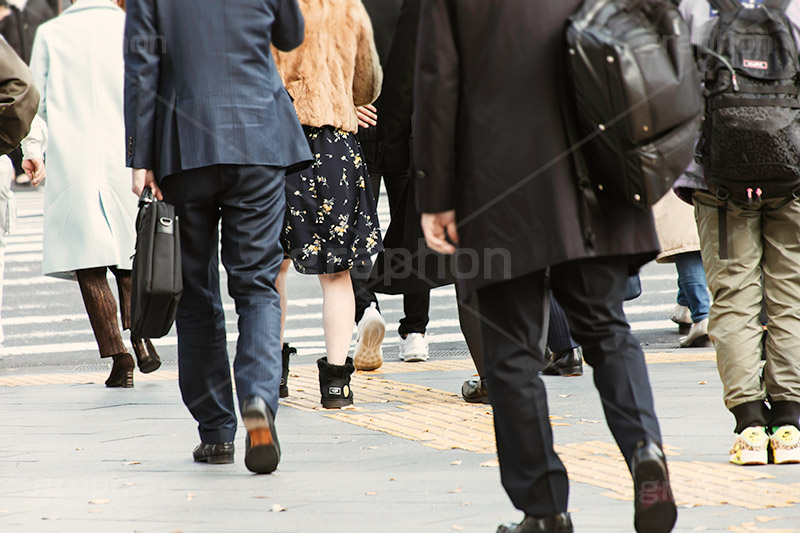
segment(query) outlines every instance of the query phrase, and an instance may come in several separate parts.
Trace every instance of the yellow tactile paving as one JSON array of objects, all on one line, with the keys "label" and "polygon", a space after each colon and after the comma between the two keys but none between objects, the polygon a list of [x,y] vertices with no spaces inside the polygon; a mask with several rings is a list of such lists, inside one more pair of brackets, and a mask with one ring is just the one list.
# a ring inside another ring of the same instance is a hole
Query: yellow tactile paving
[{"label": "yellow tactile paving", "polygon": [[[329,418],[414,441],[435,449],[459,449],[487,455],[486,466],[497,466],[491,406],[465,403],[458,393],[387,379],[385,375],[424,371],[460,371],[473,369],[469,358],[416,364],[388,362],[379,371],[355,373],[351,384],[358,403],[354,408],[335,411],[323,410],[319,404],[319,389],[316,364],[292,367],[290,382],[290,397],[281,401],[284,405],[307,411],[317,412]],[[775,483],[772,476],[761,471],[720,463],[679,460],[679,450],[667,447],[675,494],[680,506],[718,506],[726,504],[750,510],[792,506],[800,501],[800,484],[788,485]],[[595,441],[557,445],[557,449],[573,480],[602,488],[603,494],[611,498],[630,501],[633,497],[630,474],[614,443]],[[62,383],[103,383],[107,376],[105,372],[8,376],[0,378],[0,386],[12,387]],[[648,363],[662,363],[713,360],[713,353],[682,354],[670,353],[648,354]],[[176,380],[178,371],[163,370],[149,375],[136,374],[136,382]],[[553,415],[552,423],[558,425],[594,424],[600,421]],[[754,524],[745,523],[730,531],[754,532],[785,531],[760,528]]]},{"label": "yellow tactile paving", "polygon": [[669,352],[647,353],[645,355],[646,361],[648,364],[671,363],[687,362],[710,361],[715,361],[716,359],[715,352],[711,351],[712,352],[692,353]]},{"label": "yellow tactile paving", "polygon": [[[25,375],[17,375],[0,377],[0,387],[11,387],[40,385],[63,384],[103,384],[108,376],[108,372],[93,372],[89,373],[56,373]],[[177,371],[169,371],[164,370],[149,374],[142,374],[137,372],[134,377],[135,382],[158,381],[164,381],[177,380]]]}]

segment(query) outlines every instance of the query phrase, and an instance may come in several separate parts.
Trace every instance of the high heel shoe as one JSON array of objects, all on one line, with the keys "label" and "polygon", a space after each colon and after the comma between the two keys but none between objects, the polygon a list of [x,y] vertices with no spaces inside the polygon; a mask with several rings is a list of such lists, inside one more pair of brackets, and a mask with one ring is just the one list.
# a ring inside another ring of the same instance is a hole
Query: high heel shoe
[{"label": "high heel shoe", "polygon": [[110,388],[114,387],[129,388],[133,388],[134,384],[133,379],[133,372],[135,367],[133,359],[131,355],[127,353],[113,355],[113,364],[111,372],[107,380],[105,381],[105,385]]},{"label": "high heel shoe", "polygon": [[153,372],[161,367],[161,360],[153,345],[149,339],[137,339],[131,338],[131,344],[132,344],[140,371],[145,374]]}]

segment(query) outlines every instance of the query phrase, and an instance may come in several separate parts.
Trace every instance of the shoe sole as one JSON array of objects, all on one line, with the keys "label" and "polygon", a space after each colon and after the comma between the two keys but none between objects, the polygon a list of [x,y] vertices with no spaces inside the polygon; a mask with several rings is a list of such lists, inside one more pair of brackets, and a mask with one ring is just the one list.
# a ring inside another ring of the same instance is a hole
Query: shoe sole
[{"label": "shoe sole", "polygon": [[708,335],[703,335],[696,338],[690,343],[685,345],[682,343],[679,345],[683,348],[709,347],[713,346]]},{"label": "shoe sole", "polygon": [[571,367],[567,367],[561,368],[557,367],[554,369],[541,370],[543,375],[553,376],[572,377],[583,376],[583,366],[573,366]]},{"label": "shoe sole", "polygon": [[321,402],[322,406],[327,409],[338,409],[352,405],[353,405],[353,399],[322,399]]},{"label": "shoe sole", "polygon": [[276,469],[280,459],[280,454],[274,434],[274,427],[268,419],[259,410],[252,413],[243,413],[242,417],[250,440],[250,445],[245,454],[245,466],[252,472],[260,474],[267,474],[272,472]]},{"label": "shoe sole", "polygon": [[231,454],[231,456],[208,456],[204,459],[197,462],[204,462],[208,464],[230,464],[234,463],[234,458]]},{"label": "shoe sole", "polygon": [[739,452],[730,454],[729,459],[730,463],[741,466],[768,465],[768,454],[767,450],[740,450]]},{"label": "shoe sole", "polygon": [[143,363],[139,364],[139,370],[144,374],[148,374],[154,372],[160,368],[162,363],[160,359],[153,358]]},{"label": "shoe sole", "polygon": [[490,400],[488,396],[484,396],[477,398],[469,398],[465,397],[462,393],[462,397],[466,402],[474,404],[489,404]]},{"label": "shoe sole", "polygon": [[800,455],[797,450],[789,452],[782,453],[777,453],[773,450],[773,460],[774,464],[800,464]]},{"label": "shoe sole", "polygon": [[409,363],[416,362],[426,362],[429,358],[429,354],[413,354],[411,355],[407,355],[400,358],[405,362]]},{"label": "shoe sole", "polygon": [[365,371],[374,370],[381,367],[383,363],[383,359],[381,353],[381,347],[385,334],[385,324],[378,320],[374,320],[373,322],[367,325],[361,333],[354,351],[353,359],[353,363],[356,369]]},{"label": "shoe sole", "polygon": [[656,499],[644,509],[639,508],[635,515],[635,530],[639,533],[669,533],[673,528],[677,518],[677,508],[672,497],[665,465],[659,461],[652,460],[638,464],[633,478],[640,484],[637,494],[640,506],[644,504],[644,499]]},{"label": "shoe sole", "polygon": [[283,387],[279,388],[279,397],[281,398],[285,398],[289,396],[289,392],[288,387]]}]

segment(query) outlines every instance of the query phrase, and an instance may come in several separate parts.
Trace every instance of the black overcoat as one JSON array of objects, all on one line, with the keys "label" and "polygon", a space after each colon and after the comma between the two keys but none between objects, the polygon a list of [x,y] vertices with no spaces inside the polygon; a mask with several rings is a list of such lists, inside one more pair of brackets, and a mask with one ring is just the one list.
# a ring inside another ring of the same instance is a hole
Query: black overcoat
[{"label": "black overcoat", "polygon": [[[422,212],[433,213],[456,209],[461,249],[456,262],[462,296],[498,281],[515,278],[567,261],[595,256],[630,255],[632,271],[655,256],[658,246],[651,213],[630,206],[616,209],[604,216],[583,216],[563,125],[560,94],[564,85],[564,31],[567,18],[577,10],[582,0],[458,0],[426,0],[422,3],[415,86],[415,133],[414,144],[418,206]],[[585,238],[587,223],[595,234],[592,243]]]}]

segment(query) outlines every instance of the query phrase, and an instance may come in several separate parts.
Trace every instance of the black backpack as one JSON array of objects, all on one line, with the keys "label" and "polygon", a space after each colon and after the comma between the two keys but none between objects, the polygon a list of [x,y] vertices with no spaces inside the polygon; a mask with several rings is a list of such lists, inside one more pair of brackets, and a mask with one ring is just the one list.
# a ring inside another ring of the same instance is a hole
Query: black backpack
[{"label": "black backpack", "polygon": [[800,192],[800,101],[798,97],[798,54],[792,26],[784,12],[791,0],[767,0],[753,8],[745,8],[736,0],[709,0],[720,13],[712,31],[709,49],[702,50],[706,57],[705,85],[707,96],[702,140],[699,146],[699,161],[703,166],[707,186],[722,202],[731,201],[758,206],[762,199],[793,198]]},{"label": "black backpack", "polygon": [[621,205],[632,205],[647,210],[666,193],[692,160],[703,108],[702,86],[690,40],[689,29],[673,2],[666,0],[586,0],[578,12],[569,19],[566,32],[568,76],[570,84],[566,92],[572,96],[571,101],[565,101],[567,131],[575,160],[580,188],[587,203],[596,204],[605,212]]}]

